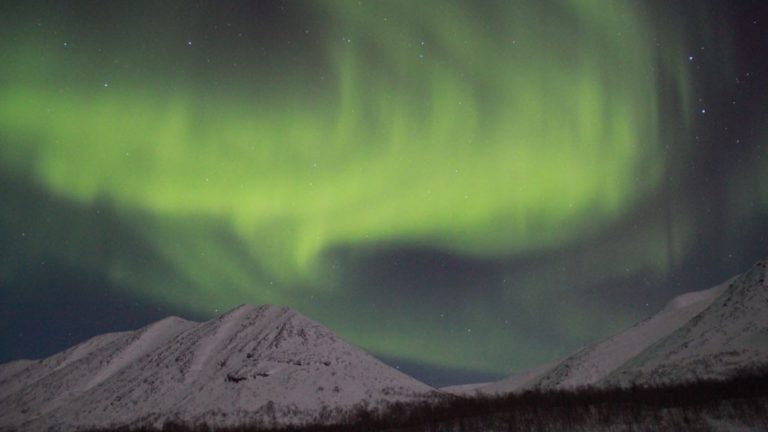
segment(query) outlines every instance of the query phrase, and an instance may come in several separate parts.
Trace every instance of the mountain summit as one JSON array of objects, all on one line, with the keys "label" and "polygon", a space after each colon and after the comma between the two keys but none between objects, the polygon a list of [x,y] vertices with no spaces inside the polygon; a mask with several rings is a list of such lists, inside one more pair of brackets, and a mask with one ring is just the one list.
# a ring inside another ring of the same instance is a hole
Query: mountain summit
[{"label": "mountain summit", "polygon": [[0,366],[0,430],[69,430],[81,428],[151,425],[158,426],[169,420],[224,426],[256,421],[272,424],[300,423],[337,409],[349,408],[361,402],[373,405],[390,401],[421,399],[433,392],[432,388],[401,373],[347,343],[322,326],[286,307],[243,305],[212,320],[198,323],[175,317],[167,318],[138,330],[98,336],[46,359],[14,362]]}]

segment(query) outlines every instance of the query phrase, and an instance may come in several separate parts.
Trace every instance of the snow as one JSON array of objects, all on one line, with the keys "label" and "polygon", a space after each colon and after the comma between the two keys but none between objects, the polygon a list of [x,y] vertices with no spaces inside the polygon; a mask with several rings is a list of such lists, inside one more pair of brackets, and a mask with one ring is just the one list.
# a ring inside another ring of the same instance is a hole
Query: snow
[{"label": "snow", "polygon": [[521,374],[517,374],[494,383],[450,387],[444,390],[461,395],[478,393],[491,394],[524,391],[530,389],[564,389],[588,386],[624,386],[634,384],[673,383],[705,378],[725,378],[741,369],[764,365],[768,360],[768,260],[762,260],[745,273],[710,289],[683,294],[669,301],[660,312],[611,337],[580,349],[555,365],[544,365]]},{"label": "snow", "polygon": [[[10,373],[0,375],[0,401],[12,394],[25,388],[31,384],[68,366],[91,354],[109,346],[116,341],[120,341],[128,336],[129,332],[103,334],[90,339],[81,344],[64,351],[44,360],[33,361],[25,360],[13,367],[8,367]],[[7,366],[2,366],[4,372]]]},{"label": "snow", "polygon": [[0,365],[0,381],[1,381],[17,373],[27,367],[35,361],[23,359],[21,360],[11,361],[11,362]]},{"label": "snow", "polygon": [[217,321],[209,326],[214,328],[214,332],[205,336],[198,343],[189,372],[186,376],[186,381],[190,382],[198,378],[203,371],[204,367],[212,356],[212,354],[223,347],[237,330],[238,323],[245,316],[254,311],[253,307],[249,305],[242,305],[220,317]]},{"label": "snow", "polygon": [[675,331],[701,312],[728,287],[728,282],[712,288],[697,292],[684,294],[670,301],[662,311],[622,332],[597,343],[584,348],[571,355],[537,380],[532,385],[539,388],[573,388],[595,384],[629,360],[638,355],[650,346]]},{"label": "snow", "polygon": [[171,317],[136,331],[101,335],[42,361],[22,362],[0,366],[0,429],[29,430],[71,430],[76,428],[150,425],[161,426],[165,420],[176,419],[191,422],[203,421],[213,425],[233,425],[256,419],[282,424],[310,421],[324,409],[348,408],[361,402],[376,404],[404,400],[419,400],[437,395],[434,389],[389,367],[342,340],[325,328],[285,307],[244,305],[213,320],[197,323]]},{"label": "snow", "polygon": [[177,317],[169,317],[140,330],[140,331],[137,339],[128,345],[112,359],[108,365],[97,372],[95,376],[86,384],[84,390],[89,389],[99,384],[141,357],[150,353],[166,343],[172,338],[195,325],[193,323]]},{"label": "snow", "polygon": [[664,383],[707,378],[725,378],[741,369],[765,364],[768,356],[768,261],[761,261],[746,273],[726,285],[727,289],[704,310],[668,336],[628,362],[608,377],[606,384],[623,385],[652,382]]}]

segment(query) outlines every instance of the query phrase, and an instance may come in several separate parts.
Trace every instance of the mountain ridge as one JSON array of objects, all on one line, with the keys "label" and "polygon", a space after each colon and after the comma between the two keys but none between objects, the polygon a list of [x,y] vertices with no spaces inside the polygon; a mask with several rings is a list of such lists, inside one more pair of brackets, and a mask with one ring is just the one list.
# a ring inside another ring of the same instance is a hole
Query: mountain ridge
[{"label": "mountain ridge", "polygon": [[139,426],[162,426],[162,422],[172,419],[189,423],[204,422],[211,425],[224,426],[256,421],[289,424],[313,420],[322,410],[350,408],[363,401],[372,405],[396,401],[417,400],[437,395],[434,389],[403,374],[347,343],[324,327],[287,307],[242,305],[211,320],[199,323],[171,316],[134,331],[111,333],[97,336],[46,359],[0,366],[0,388],[8,389],[0,394],[0,430],[64,430],[92,427]]},{"label": "mountain ridge", "polygon": [[529,390],[549,390],[572,389],[591,386],[600,387],[665,384],[672,384],[701,379],[723,379],[746,368],[763,366],[768,363],[768,258],[758,261],[747,271],[711,288],[681,294],[668,301],[661,310],[618,333],[581,348],[559,361],[514,374],[497,382],[449,387],[442,389],[457,395],[486,394],[499,394]]}]

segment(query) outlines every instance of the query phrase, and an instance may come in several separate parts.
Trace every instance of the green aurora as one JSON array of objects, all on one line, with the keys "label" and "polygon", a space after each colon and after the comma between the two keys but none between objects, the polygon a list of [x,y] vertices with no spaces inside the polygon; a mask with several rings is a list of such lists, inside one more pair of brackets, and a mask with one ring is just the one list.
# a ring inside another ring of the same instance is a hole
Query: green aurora
[{"label": "green aurora", "polygon": [[[360,290],[383,283],[365,276],[366,259],[383,251],[419,248],[469,260],[515,260],[565,249],[583,253],[583,265],[607,267],[582,283],[601,283],[628,273],[663,275],[692,242],[689,209],[678,203],[671,223],[660,212],[635,232],[613,237],[605,228],[622,226],[636,210],[647,208],[665,187],[672,159],[668,149],[693,126],[692,82],[682,36],[654,22],[638,1],[551,0],[489,3],[480,8],[468,2],[428,2],[320,2],[302,4],[284,39],[268,38],[262,56],[237,55],[197,36],[206,12],[175,21],[175,27],[160,29],[161,18],[138,24],[129,37],[102,28],[100,42],[78,34],[69,20],[48,16],[60,31],[54,36],[33,36],[26,26],[12,27],[0,47],[5,67],[0,76],[0,168],[9,178],[28,179],[67,205],[107,212],[126,232],[103,237],[130,245],[111,245],[107,258],[97,244],[106,240],[81,216],[36,245],[37,250],[104,274],[116,286],[147,299],[205,315],[243,302],[288,304],[319,320],[356,344],[380,354],[443,366],[500,372],[562,354],[562,350],[538,344],[523,331],[497,327],[497,318],[525,298],[533,312],[559,297],[579,301],[558,289],[576,270],[539,278],[541,267],[519,275],[514,289],[501,286],[493,295],[467,288],[449,323],[427,316],[422,300],[392,299],[386,286],[379,287],[374,301]],[[598,305],[586,305],[550,319],[564,340],[588,340],[635,317],[593,319]],[[588,251],[583,242],[602,238],[604,246]],[[57,251],[46,250],[54,243],[69,245]],[[154,12],[171,16],[174,8]]]}]

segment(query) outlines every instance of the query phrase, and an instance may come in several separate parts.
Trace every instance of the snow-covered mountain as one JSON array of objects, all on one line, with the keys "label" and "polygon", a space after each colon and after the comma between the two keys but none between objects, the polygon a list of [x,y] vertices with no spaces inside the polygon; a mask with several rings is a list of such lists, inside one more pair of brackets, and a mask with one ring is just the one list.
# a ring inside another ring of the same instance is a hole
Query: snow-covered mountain
[{"label": "snow-covered mountain", "polygon": [[729,281],[710,289],[684,294],[673,299],[658,313],[636,324],[625,331],[592,345],[582,348],[565,359],[529,385],[540,388],[573,388],[581,386],[598,384],[614,371],[655,344],[669,336],[692,319],[704,311],[728,287]]},{"label": "snow-covered mountain", "polygon": [[466,395],[475,393],[494,394],[535,389],[561,389],[585,386],[613,386],[618,385],[671,383],[704,378],[723,378],[743,368],[765,365],[768,361],[768,280],[766,259],[757,263],[747,272],[710,289],[683,294],[673,299],[658,313],[613,336],[579,350],[554,365],[544,365],[493,383],[456,387],[443,389],[456,394]]},{"label": "snow-covered mountain", "polygon": [[64,430],[122,425],[159,425],[168,420],[179,420],[191,423],[203,422],[213,425],[234,425],[253,420],[277,424],[300,423],[337,408],[347,408],[364,401],[373,405],[390,401],[421,399],[434,394],[434,389],[384,364],[342,340],[327,329],[296,312],[284,307],[243,305],[211,321],[198,323],[170,317],[136,331],[113,333],[98,336],[51,357],[37,361],[17,361],[0,366],[0,430]]},{"label": "snow-covered mountain", "polygon": [[654,344],[610,374],[603,380],[606,385],[616,384],[623,385],[651,382],[658,383],[691,380],[702,378],[725,378],[741,369],[768,364],[768,260],[763,260],[755,265],[752,269],[728,284],[725,290],[704,310],[668,336]]}]

